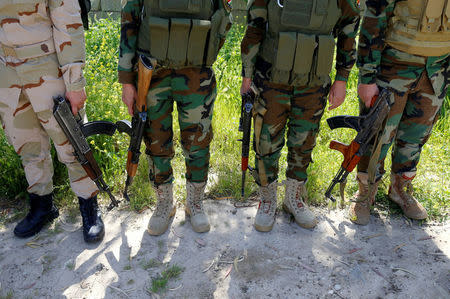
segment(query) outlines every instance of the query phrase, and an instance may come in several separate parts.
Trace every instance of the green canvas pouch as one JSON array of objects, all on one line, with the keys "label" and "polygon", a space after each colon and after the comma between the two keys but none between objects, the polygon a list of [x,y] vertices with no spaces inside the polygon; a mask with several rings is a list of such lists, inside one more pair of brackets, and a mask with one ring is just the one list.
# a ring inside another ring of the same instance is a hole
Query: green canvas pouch
[{"label": "green canvas pouch", "polygon": [[297,34],[294,32],[279,32],[279,40],[277,50],[277,54],[274,67],[273,69],[272,80],[274,83],[285,84],[289,84],[290,75],[293,65],[295,52],[296,48],[297,38]]},{"label": "green canvas pouch", "polygon": [[171,13],[187,13],[192,14],[200,12],[202,0],[159,0],[159,6],[161,11]]},{"label": "green canvas pouch", "polygon": [[174,67],[178,67],[185,66],[186,62],[188,44],[189,38],[189,34],[191,26],[191,20],[189,19],[174,18],[170,20],[170,30],[169,45],[167,57],[168,58],[169,66]]},{"label": "green canvas pouch", "polygon": [[225,14],[225,9],[220,9],[215,12],[211,18],[211,28],[209,41],[208,45],[206,62],[206,66],[211,66],[215,61],[217,57],[219,51],[220,41],[221,39],[226,37],[226,29],[230,22],[229,16]]},{"label": "green canvas pouch", "polygon": [[321,84],[329,80],[329,75],[331,71],[333,63],[334,57],[335,41],[332,36],[324,35],[320,35],[322,36],[318,36],[318,49],[316,59],[315,79],[317,79]]},{"label": "green canvas pouch", "polygon": [[165,61],[167,57],[168,46],[169,36],[169,20],[161,18],[155,17],[149,17],[149,24],[150,36],[149,34],[150,40],[149,39],[150,47],[150,51],[151,55],[159,61]]},{"label": "green canvas pouch", "polygon": [[317,44],[315,35],[309,35],[298,33],[297,36],[297,42],[293,70],[292,75],[293,79],[291,85],[296,86],[304,86],[308,84],[309,76],[311,69],[315,51]]},{"label": "green canvas pouch", "polygon": [[208,33],[211,28],[211,22],[208,20],[192,20],[192,28],[190,33],[187,51],[187,66],[199,66],[203,65],[203,61],[204,57],[206,44]]}]

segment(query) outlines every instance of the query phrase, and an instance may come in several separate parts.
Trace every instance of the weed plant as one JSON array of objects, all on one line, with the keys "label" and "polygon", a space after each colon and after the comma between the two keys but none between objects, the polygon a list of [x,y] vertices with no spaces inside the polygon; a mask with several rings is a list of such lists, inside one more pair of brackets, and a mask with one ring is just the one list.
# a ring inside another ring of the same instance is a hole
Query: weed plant
[{"label": "weed plant", "polygon": [[[244,33],[244,26],[233,26],[214,66],[217,82],[217,97],[214,108],[214,139],[211,145],[211,157],[208,190],[210,197],[226,196],[239,199],[241,174],[240,167],[240,147],[238,127],[241,101],[239,93],[241,78],[240,43]],[[117,80],[117,70],[118,48],[120,37],[118,19],[101,19],[92,24],[90,31],[86,32],[87,52],[87,61],[85,70],[88,98],[86,110],[90,120],[107,120],[114,121],[131,118],[121,100],[121,87]],[[429,211],[431,216],[442,219],[447,215],[450,204],[450,152],[448,143],[450,139],[450,100],[447,96],[441,111],[441,116],[428,143],[424,147],[415,183],[415,194]],[[338,170],[343,158],[341,154],[328,148],[329,142],[333,139],[349,143],[356,133],[349,129],[339,129],[331,131],[326,123],[328,117],[344,114],[358,115],[357,80],[357,71],[355,67],[350,76],[345,104],[333,111],[326,111],[321,122],[321,128],[313,154],[313,161],[308,170],[308,190],[310,203],[317,205],[328,204],[323,194],[334,175]],[[106,136],[94,136],[88,140],[103,171],[105,179],[119,198],[125,181],[125,166],[129,137],[123,134],[117,134],[112,137]],[[0,199],[24,198],[27,185],[19,158],[9,144],[0,128],[0,180]],[[148,166],[144,153],[141,157],[137,175],[130,191],[132,199],[130,205],[132,209],[138,211],[154,205],[155,197],[148,181]],[[184,197],[185,165],[179,138],[179,125],[174,121],[174,133],[175,155],[173,163],[175,178],[175,199],[182,201]],[[53,151],[55,163],[55,190],[58,206],[73,205],[75,197],[70,190],[65,167],[58,162]],[[390,177],[386,175],[379,191],[378,196],[381,206],[385,206],[388,212],[397,210],[385,200]],[[245,192],[246,197],[256,195],[257,187],[252,177],[248,176]],[[280,181],[285,179],[287,147],[284,147],[280,160]],[[357,190],[353,172],[348,181],[346,192],[347,199]],[[390,156],[385,163],[389,174]],[[251,153],[251,165],[254,165],[254,155]],[[280,187],[280,199],[284,194]],[[338,197],[338,187],[334,193]]]}]

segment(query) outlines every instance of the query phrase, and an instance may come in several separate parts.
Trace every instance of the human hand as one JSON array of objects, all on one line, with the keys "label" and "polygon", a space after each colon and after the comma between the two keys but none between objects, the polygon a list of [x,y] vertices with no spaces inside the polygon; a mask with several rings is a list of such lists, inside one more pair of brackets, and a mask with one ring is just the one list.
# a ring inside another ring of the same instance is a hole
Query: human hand
[{"label": "human hand", "polygon": [[122,99],[123,103],[127,106],[129,114],[132,116],[134,115],[134,106],[135,102],[137,99],[137,92],[135,86],[132,84],[123,84],[122,87]]},{"label": "human hand", "polygon": [[330,107],[329,105],[329,110],[332,110],[338,107],[345,101],[346,93],[346,82],[344,81],[340,81],[338,80],[333,83],[330,90],[329,97],[329,101]]},{"label": "human hand", "polygon": [[252,79],[250,78],[245,78],[245,76],[242,80],[242,84],[240,90],[240,94],[243,95],[249,92],[250,92],[251,88]]},{"label": "human hand", "polygon": [[83,108],[87,97],[84,88],[82,90],[78,91],[70,91],[66,92],[65,96],[68,101],[69,101],[71,105],[72,112],[75,116],[77,114],[79,110]]},{"label": "human hand", "polygon": [[367,108],[370,108],[372,103],[372,99],[377,96],[378,96],[379,92],[378,86],[375,84],[359,84],[358,87],[358,93],[361,99],[364,103]]}]

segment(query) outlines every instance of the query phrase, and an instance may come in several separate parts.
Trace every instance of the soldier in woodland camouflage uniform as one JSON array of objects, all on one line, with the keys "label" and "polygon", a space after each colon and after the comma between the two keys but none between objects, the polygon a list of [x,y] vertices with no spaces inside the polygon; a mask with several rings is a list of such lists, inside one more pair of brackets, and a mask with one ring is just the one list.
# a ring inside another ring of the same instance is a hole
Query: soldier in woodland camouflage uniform
[{"label": "soldier in woodland camouflage uniform", "polygon": [[360,83],[358,89],[362,102],[369,106],[371,98],[379,92],[378,87],[392,90],[394,103],[388,116],[376,174],[374,188],[368,189],[368,171],[370,152],[359,162],[357,178],[359,185],[359,191],[356,197],[356,203],[352,204],[350,211],[350,219],[357,224],[368,224],[370,217],[370,206],[374,203],[379,181],[384,173],[384,160],[390,145],[394,143],[392,152],[391,185],[389,189],[389,198],[400,206],[407,217],[414,219],[424,219],[428,216],[426,210],[411,194],[411,182],[415,175],[422,148],[430,136],[433,125],[436,121],[445,96],[450,78],[449,62],[450,58],[450,0],[435,0],[431,1],[421,0],[385,0],[381,1],[366,1],[367,8],[361,30],[358,57],[358,66],[360,70]]},{"label": "soldier in woodland camouflage uniform", "polygon": [[148,124],[145,139],[150,170],[149,178],[157,194],[157,207],[150,220],[148,230],[151,235],[161,235],[167,230],[170,219],[175,214],[175,207],[173,203],[172,185],[173,177],[171,161],[174,156],[172,122],[173,104],[177,103],[178,117],[181,133],[181,143],[184,152],[186,165],[186,211],[189,215],[193,229],[197,232],[205,232],[210,230],[209,221],[203,209],[202,201],[206,184],[209,165],[209,146],[213,136],[211,125],[213,106],[216,95],[216,81],[211,67],[225,39],[226,34],[230,27],[228,4],[226,0],[204,0],[200,1],[184,0],[127,0],[122,10],[121,39],[119,65],[119,82],[123,84],[123,100],[132,115],[136,94],[136,76],[135,67],[137,54],[142,54],[150,58],[156,67],[153,76],[147,98],[148,114]]},{"label": "soldier in woodland camouflage uniform", "polygon": [[28,190],[31,204],[30,213],[15,227],[14,234],[19,237],[28,237],[40,231],[44,224],[58,216],[58,210],[53,206],[52,185],[53,167],[50,152],[49,136],[55,145],[59,160],[67,166],[72,189],[79,198],[80,210],[83,217],[83,230],[85,241],[90,242],[101,240],[104,234],[104,228],[97,205],[97,187],[74,157],[72,147],[53,115],[53,97],[64,94],[70,102],[74,113],[83,107],[86,97],[84,90],[85,81],[82,74],[85,56],[83,28],[77,0],[31,0],[25,1],[1,0],[0,8],[0,116],[6,136],[22,160],[27,180],[29,184]]},{"label": "soldier in woodland camouflage uniform", "polygon": [[[287,126],[288,166],[286,174],[286,196],[283,202],[283,207],[294,216],[297,223],[302,227],[311,228],[316,225],[316,218],[305,204],[307,192],[305,185],[307,178],[306,170],[311,160],[311,155],[319,128],[319,123],[325,107],[327,95],[330,94],[330,109],[336,108],[344,101],[346,90],[346,82],[356,58],[355,39],[359,23],[359,12],[355,0],[279,0],[252,0],[249,5],[248,27],[241,45],[243,72],[243,81],[240,93],[248,92],[252,80],[260,90],[260,97],[255,105],[255,137],[256,165],[255,180],[260,187],[261,199],[255,221],[255,228],[260,231],[271,231],[274,222],[277,197],[278,160],[285,141],[286,124]],[[336,78],[331,88],[329,75],[333,63],[335,44],[334,37],[337,37]]]}]

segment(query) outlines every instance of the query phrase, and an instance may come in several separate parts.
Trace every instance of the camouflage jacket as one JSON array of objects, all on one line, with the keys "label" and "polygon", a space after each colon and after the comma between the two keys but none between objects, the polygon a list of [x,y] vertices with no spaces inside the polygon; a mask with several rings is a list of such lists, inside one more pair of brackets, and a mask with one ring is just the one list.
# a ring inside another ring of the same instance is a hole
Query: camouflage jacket
[{"label": "camouflage jacket", "polygon": [[[402,0],[367,0],[365,14],[361,29],[358,52],[357,64],[359,69],[360,82],[364,84],[372,84],[376,82],[377,75],[380,71],[380,66],[384,57],[390,61],[394,58],[396,61],[400,61],[406,66],[402,73],[406,72],[418,77],[425,69],[432,82],[436,92],[439,94],[443,92],[447,83],[442,84],[442,80],[448,80],[450,55],[446,55],[438,57],[425,57],[409,54],[393,48],[385,44],[385,34],[390,19],[393,15],[396,3]],[[441,73],[446,73],[447,75],[442,78]],[[436,77],[440,77],[436,82]]]},{"label": "camouflage jacket", "polygon": [[[342,12],[342,15],[339,20],[334,29],[334,34],[338,39],[337,43],[336,66],[336,80],[346,81],[353,66],[356,60],[356,49],[355,40],[358,30],[360,18],[360,12],[355,0],[338,0],[338,5]],[[261,42],[264,37],[266,29],[267,17],[268,14],[267,9],[268,2],[277,0],[251,0],[248,13],[248,21],[246,33],[241,44],[242,68],[242,76],[248,78],[252,78],[255,70],[255,64]]]},{"label": "camouflage jacket", "polygon": [[24,1],[2,0],[0,4],[0,62],[15,64],[21,64],[30,59],[50,54],[56,52],[66,87],[68,91],[81,90],[85,85],[85,80],[82,73],[85,61],[85,52],[84,31],[81,19],[78,0],[30,0]]},{"label": "camouflage jacket", "polygon": [[[123,5],[121,13],[121,32],[119,53],[118,76],[119,83],[125,84],[127,83],[134,84],[137,74],[135,68],[137,60],[136,58],[136,54],[138,50],[138,35],[143,7],[143,0],[122,0]],[[223,38],[220,43],[221,47],[225,41]],[[230,30],[228,26],[227,31]]]}]

